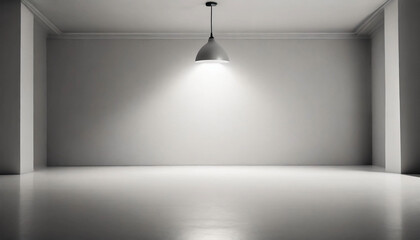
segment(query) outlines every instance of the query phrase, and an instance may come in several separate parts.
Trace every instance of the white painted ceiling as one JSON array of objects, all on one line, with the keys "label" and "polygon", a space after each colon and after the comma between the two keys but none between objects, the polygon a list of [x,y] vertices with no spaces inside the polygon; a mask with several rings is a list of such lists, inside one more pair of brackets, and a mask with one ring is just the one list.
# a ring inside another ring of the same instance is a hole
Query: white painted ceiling
[{"label": "white painted ceiling", "polygon": [[[204,6],[205,1],[201,0],[29,0],[33,5],[62,31],[66,33],[82,33],[86,32],[93,33],[200,33],[207,32],[209,27],[209,8]],[[253,0],[220,0],[218,6],[214,10],[214,31],[221,33],[302,33],[310,32],[323,33],[352,32],[367,17],[383,4],[387,0]]]}]

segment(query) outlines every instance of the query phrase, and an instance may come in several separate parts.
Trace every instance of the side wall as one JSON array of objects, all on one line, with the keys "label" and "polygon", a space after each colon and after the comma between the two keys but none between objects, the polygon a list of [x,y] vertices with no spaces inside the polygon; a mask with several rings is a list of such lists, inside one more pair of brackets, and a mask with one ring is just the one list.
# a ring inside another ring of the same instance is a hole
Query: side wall
[{"label": "side wall", "polygon": [[20,170],[20,38],[21,34],[20,29],[21,20],[20,7],[20,1],[12,0],[4,0],[0,2],[0,74],[1,74],[0,89],[0,173],[18,173]]},{"label": "side wall", "polygon": [[369,40],[225,40],[220,42],[230,55],[231,63],[226,65],[197,64],[193,62],[198,49],[206,42],[197,40],[59,40],[48,41],[48,165],[55,165],[289,165],[344,165],[371,164],[371,61]]},{"label": "side wall", "polygon": [[399,45],[400,69],[401,113],[401,135],[402,157],[401,165],[403,173],[420,173],[420,66],[420,30],[419,26],[420,20],[420,1],[416,0],[399,0]]}]

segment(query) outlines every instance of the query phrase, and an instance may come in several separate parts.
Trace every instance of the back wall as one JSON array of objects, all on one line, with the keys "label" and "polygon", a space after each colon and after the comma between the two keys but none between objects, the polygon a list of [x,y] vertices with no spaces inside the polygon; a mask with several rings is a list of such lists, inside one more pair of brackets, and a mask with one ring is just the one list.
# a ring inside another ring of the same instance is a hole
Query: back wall
[{"label": "back wall", "polygon": [[230,64],[194,64],[195,55],[206,40],[87,40],[49,39],[48,47],[48,165],[272,165],[344,165],[371,164],[371,100],[370,41],[358,39],[340,40],[219,40],[232,59]]}]

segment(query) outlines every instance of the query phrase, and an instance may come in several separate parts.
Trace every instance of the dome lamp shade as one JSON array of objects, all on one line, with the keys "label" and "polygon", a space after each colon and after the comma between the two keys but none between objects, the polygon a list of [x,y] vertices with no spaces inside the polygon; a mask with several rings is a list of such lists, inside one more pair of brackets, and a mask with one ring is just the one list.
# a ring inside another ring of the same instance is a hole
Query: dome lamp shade
[{"label": "dome lamp shade", "polygon": [[210,36],[207,43],[200,49],[196,57],[195,62],[198,63],[227,63],[230,61],[228,56],[225,50],[218,44],[214,38],[212,28],[213,30],[212,17],[212,10],[213,6],[215,6],[218,4],[215,2],[206,2],[206,6],[211,8],[210,26],[211,30]]}]

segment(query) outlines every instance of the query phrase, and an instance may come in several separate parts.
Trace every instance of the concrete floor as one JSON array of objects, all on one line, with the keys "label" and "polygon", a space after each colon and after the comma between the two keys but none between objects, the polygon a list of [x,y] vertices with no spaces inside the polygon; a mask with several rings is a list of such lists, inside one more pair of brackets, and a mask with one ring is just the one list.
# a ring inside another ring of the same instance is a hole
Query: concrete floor
[{"label": "concrete floor", "polygon": [[273,240],[296,239],[327,240],[420,239],[420,177],[384,173],[369,167],[145,167],[77,167],[71,168],[52,168],[20,176],[0,176],[0,239],[79,240],[89,239],[196,240]]}]

